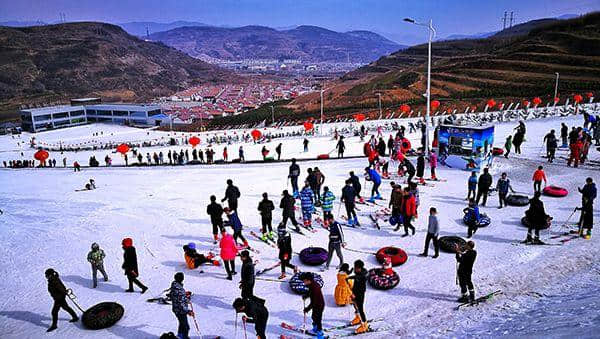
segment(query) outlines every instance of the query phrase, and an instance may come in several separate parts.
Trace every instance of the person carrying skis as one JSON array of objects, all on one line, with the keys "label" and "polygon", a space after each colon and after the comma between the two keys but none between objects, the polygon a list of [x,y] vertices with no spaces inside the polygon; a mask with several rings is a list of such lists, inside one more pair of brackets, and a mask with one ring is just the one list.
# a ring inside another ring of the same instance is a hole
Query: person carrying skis
[{"label": "person carrying skis", "polygon": [[365,174],[366,180],[372,181],[373,184],[371,192],[371,197],[368,201],[372,203],[374,203],[376,198],[377,199],[382,199],[382,198],[378,190],[379,187],[381,183],[381,177],[377,171],[376,170],[366,166],[365,170]]},{"label": "person carrying skis", "polygon": [[225,267],[227,275],[227,280],[232,280],[232,275],[238,274],[235,270],[235,258],[238,252],[238,250],[234,239],[230,234],[229,235],[224,227],[222,230],[222,235],[219,246],[220,248],[220,255]]},{"label": "person carrying skis", "polygon": [[435,253],[433,258],[439,258],[439,245],[438,241],[439,229],[439,222],[437,216],[437,210],[434,206],[430,208],[430,213],[428,221],[428,229],[425,241],[425,245],[423,253],[419,255],[427,258],[429,246],[430,241],[433,240],[433,242]]},{"label": "person carrying skis", "polygon": [[48,291],[54,302],[51,313],[52,317],[52,322],[51,326],[47,330],[47,332],[51,332],[57,329],[58,313],[61,308],[68,312],[73,318],[69,321],[73,323],[78,321],[79,319],[77,315],[73,309],[67,304],[66,298],[69,293],[59,277],[58,271],[57,273],[53,268],[48,268],[45,272],[45,276],[48,282]]},{"label": "person carrying skis", "polygon": [[329,225],[329,218],[333,218],[332,212],[333,206],[333,204],[336,198],[332,192],[331,192],[327,186],[325,186],[323,192],[323,194],[321,198],[321,205],[323,213],[323,225],[326,227],[330,226]]},{"label": "person carrying skis", "polygon": [[274,240],[274,233],[272,227],[272,212],[275,208],[273,202],[268,199],[268,195],[265,191],[262,195],[263,199],[259,202],[258,209],[261,215],[262,233],[261,239],[264,241],[267,241],[267,239]]},{"label": "person carrying skis", "polygon": [[122,247],[124,251],[124,261],[122,265],[128,280],[129,288],[124,292],[134,292],[133,287],[134,282],[141,290],[141,294],[145,293],[148,288],[144,285],[138,280],[139,274],[137,259],[136,249],[133,245],[133,240],[130,238],[124,238],[122,241]]},{"label": "person carrying skis", "polygon": [[184,258],[186,262],[187,269],[194,269],[206,263],[210,263],[215,266],[219,266],[220,264],[218,260],[213,260],[214,256],[211,251],[207,256],[197,253],[196,248],[196,243],[191,242],[183,246],[184,254]]},{"label": "person carrying skis", "polygon": [[239,190],[238,187],[234,186],[232,180],[228,178],[227,182],[227,186],[225,194],[225,197],[220,201],[223,202],[227,200],[229,209],[234,211],[237,212],[238,203],[238,199],[239,199],[241,195]]},{"label": "person carrying skis", "polygon": [[353,171],[351,171],[349,172],[351,183],[352,181],[352,186],[354,189],[356,197],[358,197],[360,202],[364,202],[364,200],[361,196],[360,193],[362,188],[359,177],[357,177]]},{"label": "person carrying skis", "polygon": [[345,280],[350,281],[351,279],[354,283],[352,289],[352,294],[351,298],[355,308],[355,317],[350,324],[354,325],[361,324],[355,331],[356,334],[364,333],[369,331],[369,327],[364,310],[364,306],[367,280],[367,272],[364,267],[364,263],[361,259],[354,262],[354,275],[350,276]]},{"label": "person carrying skis", "polygon": [[225,207],[224,211],[228,218],[228,222],[226,222],[225,226],[231,226],[233,230],[233,238],[236,244],[238,239],[241,239],[243,242],[243,247],[246,248],[248,247],[248,243],[246,239],[242,234],[243,226],[238,216],[236,211],[229,209],[231,208]]},{"label": "person carrying skis", "polygon": [[507,158],[508,158],[512,148],[512,135],[510,135],[506,138],[504,146],[505,150],[504,157]]},{"label": "person carrying skis", "polygon": [[533,173],[533,175],[532,179],[534,183],[533,185],[534,189],[534,192],[540,192],[540,194],[542,190],[541,186],[542,180],[544,181],[544,186],[548,185],[547,184],[547,179],[544,171],[543,170],[543,166],[538,166],[537,170]]},{"label": "person carrying skis", "polygon": [[352,185],[352,180],[347,178],[346,183],[342,191],[341,201],[344,203],[347,214],[348,224],[351,226],[359,226],[359,224],[355,210],[355,204],[356,194],[354,189]]},{"label": "person carrying skis", "polygon": [[352,293],[353,281],[349,281],[346,279],[352,272],[347,263],[341,264],[337,276],[337,284],[334,293],[334,298],[337,306],[344,306],[350,304],[352,301],[351,297]]},{"label": "person carrying skis", "polygon": [[304,299],[310,298],[310,304],[303,309],[304,313],[312,312],[311,316],[313,324],[312,332],[316,335],[317,339],[324,339],[322,324],[322,318],[325,306],[324,299],[321,288],[318,283],[315,282],[313,274],[309,272],[302,272],[299,279],[303,281],[304,285],[308,287],[308,294],[301,297]]},{"label": "person carrying skis", "polygon": [[93,243],[91,246],[91,250],[87,256],[87,261],[91,264],[92,272],[93,284],[93,288],[97,288],[97,272],[100,271],[103,276],[105,282],[108,281],[108,276],[105,271],[103,261],[105,257],[105,252],[101,249],[97,243]]},{"label": "person carrying skis", "polygon": [[285,225],[280,224],[278,227],[277,232],[278,233],[277,246],[279,250],[279,254],[278,257],[280,261],[281,269],[281,274],[278,279],[283,279],[287,276],[285,271],[286,267],[293,269],[294,273],[298,271],[297,267],[291,264],[292,253],[291,236],[287,231]]},{"label": "person carrying skis", "polygon": [[298,164],[296,163],[296,159],[292,157],[292,162],[290,166],[289,167],[289,171],[288,178],[290,178],[291,183],[294,197],[298,197],[298,178],[300,174],[300,168]]},{"label": "person carrying skis", "polygon": [[288,219],[290,220],[292,224],[295,228],[297,232],[301,232],[300,231],[298,223],[295,218],[295,200],[293,196],[291,196],[287,190],[284,190],[282,194],[282,198],[279,206],[282,210],[282,220],[281,224],[286,228]]},{"label": "person carrying skis", "polygon": [[183,287],[184,273],[178,271],[175,275],[169,291],[169,296],[172,303],[172,311],[177,319],[178,325],[177,337],[183,339],[189,339],[189,334],[190,328],[187,317],[188,316],[194,317],[195,315],[193,311],[188,306],[191,302],[190,297],[190,293],[185,291]]},{"label": "person carrying skis", "polygon": [[333,255],[334,249],[339,259],[339,263],[338,267],[344,263],[342,249],[343,246],[345,248],[346,244],[344,240],[344,236],[343,232],[342,227],[339,223],[334,220],[333,216],[328,216],[327,218],[329,226],[329,236],[328,253],[328,257],[325,265],[324,270],[328,270]]},{"label": "person carrying skis", "polygon": [[458,263],[458,268],[457,272],[459,283],[461,290],[461,296],[457,301],[461,303],[470,302],[475,302],[475,295],[474,286],[472,282],[472,273],[474,264],[478,253],[475,250],[475,243],[472,241],[468,241],[463,252],[460,248],[457,243],[455,248],[456,254],[456,259]]},{"label": "person carrying skis", "polygon": [[346,148],[344,140],[344,136],[340,136],[340,137],[336,145],[336,148],[338,152],[337,158],[343,158],[345,149]]},{"label": "person carrying skis", "polygon": [[[549,216],[546,214],[543,203],[540,199],[541,195],[541,192],[537,191],[534,194],[533,198],[529,200],[529,208],[525,214],[527,218],[528,222],[528,229],[527,238],[520,243],[529,244],[527,243],[543,245],[544,244],[539,238],[539,234],[541,229],[545,228],[548,223]],[[535,239],[532,235],[535,230]]]},{"label": "person carrying skis", "polygon": [[315,209],[313,202],[313,192],[309,185],[308,179],[300,193],[300,197],[302,213],[303,223],[306,228],[312,228],[312,214]]},{"label": "person carrying skis", "polygon": [[489,173],[489,169],[487,167],[483,169],[484,173],[479,177],[478,184],[478,190],[477,195],[476,202],[478,205],[480,200],[482,197],[482,206],[486,205],[488,195],[490,186],[492,185],[493,178],[492,177]]},{"label": "person carrying skis", "polygon": [[467,208],[463,209],[463,211],[466,215],[465,219],[468,227],[468,234],[467,238],[471,238],[473,234],[474,235],[478,228],[479,221],[481,216],[479,211],[479,207],[474,199],[470,199],[469,204]]},{"label": "person carrying skis", "polygon": [[503,208],[503,206],[508,206],[506,202],[506,198],[509,190],[514,193],[515,192],[512,187],[510,183],[510,179],[507,178],[507,173],[505,172],[501,174],[501,178],[497,181],[496,188],[498,192],[499,198],[499,209]]},{"label": "person carrying skis", "polygon": [[213,244],[216,244],[218,240],[218,232],[223,230],[223,217],[222,219],[223,210],[222,206],[216,202],[216,196],[212,195],[211,194],[210,199],[211,203],[207,207],[207,214],[209,214],[211,219],[213,237],[214,239]]},{"label": "person carrying skis", "polygon": [[415,227],[411,223],[414,216],[415,218],[417,212],[416,207],[416,200],[414,195],[410,193],[410,189],[408,186],[404,188],[402,208],[401,210],[404,229],[406,233],[402,237],[409,236],[408,230],[411,229],[412,231],[412,235],[414,235],[416,231]]},{"label": "person carrying skis", "polygon": [[244,299],[252,299],[256,298],[253,293],[255,282],[255,269],[254,264],[247,249],[240,252],[240,257],[242,262],[241,275],[241,279],[239,285],[240,290],[241,288],[241,297]]},{"label": "person carrying skis", "polygon": [[545,135],[543,140],[546,144],[546,152],[547,158],[549,163],[552,163],[555,158],[555,153],[556,149],[558,146],[558,141],[553,128],[549,133]]},{"label": "person carrying skis", "polygon": [[476,199],[476,192],[478,184],[478,179],[475,171],[472,171],[471,174],[468,179],[468,195],[466,199],[467,200]]},{"label": "person carrying skis", "polygon": [[232,307],[235,309],[236,313],[245,313],[241,320],[245,323],[254,323],[255,331],[258,339],[266,339],[266,335],[265,332],[268,320],[269,313],[263,302],[253,299],[254,300],[238,298],[233,301]]}]

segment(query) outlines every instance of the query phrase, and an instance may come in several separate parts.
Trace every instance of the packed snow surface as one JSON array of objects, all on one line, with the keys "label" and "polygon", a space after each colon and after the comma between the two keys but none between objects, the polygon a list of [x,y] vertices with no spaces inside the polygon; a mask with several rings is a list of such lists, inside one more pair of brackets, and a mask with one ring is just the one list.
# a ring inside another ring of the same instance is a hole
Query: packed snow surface
[{"label": "packed snow surface", "polygon": [[[151,338],[178,328],[170,306],[145,302],[169,287],[175,272],[184,271],[186,276],[183,287],[194,292],[192,299],[202,338],[235,338],[235,315],[230,303],[239,296],[238,273],[232,282],[225,279],[224,267],[203,267],[204,273],[186,269],[181,246],[194,241],[200,253],[215,251],[206,207],[212,194],[223,198],[226,179],[231,178],[241,191],[239,212],[248,240],[260,253],[253,253],[257,270],[277,263],[277,251],[250,236],[250,229],[259,233],[260,217],[256,208],[264,191],[278,206],[282,189],[289,189],[287,175],[289,163],[250,164],[214,166],[84,168],[81,172],[60,168],[62,156],[85,163],[94,153],[100,162],[109,153],[118,164],[122,158],[111,151],[49,152],[58,160],[57,169],[0,169],[0,262],[0,332],[2,338],[108,338]],[[526,229],[519,224],[526,207],[498,208],[497,195],[491,196],[482,211],[490,216],[493,223],[474,235],[478,255],[473,276],[478,296],[500,289],[503,294],[484,304],[455,311],[459,289],[455,282],[455,256],[444,253],[437,259],[417,257],[423,250],[429,206],[438,207],[442,235],[467,235],[462,220],[468,172],[438,166],[438,177],[448,180],[434,183],[434,187],[420,186],[420,205],[416,236],[403,238],[387,224],[377,231],[367,215],[378,208],[358,204],[361,228],[344,228],[347,247],[372,253],[385,246],[397,246],[409,253],[408,263],[395,268],[401,279],[399,286],[389,291],[367,290],[366,311],[368,318],[385,317],[385,321],[373,326],[390,326],[392,331],[364,335],[372,337],[408,336],[425,337],[536,337],[593,337],[597,331],[582,328],[591,324],[598,329],[598,238],[573,240],[562,246],[527,246],[514,244],[526,237]],[[531,175],[538,165],[544,165],[550,184],[566,187],[570,193],[566,198],[543,198],[547,212],[555,218],[550,234],[558,234],[581,199],[577,190],[590,175],[597,182],[600,167],[589,165],[574,169],[565,165],[566,149],[559,149],[555,164],[546,164],[542,137],[552,128],[559,131],[561,121],[570,126],[581,126],[583,118],[578,116],[527,121],[527,134],[522,155],[496,158],[491,171],[496,182],[501,172],[507,172],[514,190],[532,195]],[[84,309],[103,301],[117,301],[125,307],[125,315],[113,328],[93,332],[67,322],[69,316],[61,310],[58,330],[46,336],[52,300],[46,291],[45,269],[51,267],[58,271],[64,283],[73,290]],[[266,299],[270,316],[266,335],[273,338],[287,332],[278,326],[283,321],[301,326],[303,300],[291,292],[287,282],[256,281],[255,294]],[[90,125],[36,134],[37,141],[70,143],[90,141],[99,130],[118,141],[139,140],[158,132],[106,125]],[[318,166],[326,177],[325,183],[338,198],[349,170],[361,175],[367,160],[359,159],[300,162],[301,169]],[[123,273],[121,239],[131,236],[137,249],[141,281],[151,288],[146,294],[124,293],[128,283]],[[314,158],[335,148],[331,136],[312,137],[308,154],[302,152],[302,138],[276,139],[266,144],[272,153],[279,142],[283,142],[283,158]],[[326,308],[323,321],[325,327],[343,324],[353,317],[352,307],[336,307],[333,299],[337,260],[334,256],[331,269],[323,273]],[[28,147],[29,134],[18,137],[0,136],[0,161],[32,157],[35,150]],[[105,266],[111,281],[100,281],[97,289],[92,289],[91,272],[86,256],[92,242],[98,242],[106,253]],[[327,248],[327,232],[317,225],[318,232],[301,236],[291,231],[293,249],[298,252],[309,245]],[[345,250],[345,262],[363,259],[368,268],[379,266],[374,256]],[[496,124],[495,145],[500,147],[517,122]],[[347,155],[359,155],[363,147],[357,136],[347,138]],[[263,145],[243,144],[249,158],[257,159]],[[99,188],[92,191],[76,192],[92,177]],[[301,264],[296,254],[292,260],[304,271],[319,270]],[[384,180],[381,195],[389,199],[390,185]],[[344,213],[337,200],[333,212],[337,219]],[[263,274],[264,278],[277,279],[279,269]],[[167,151],[167,147],[151,147],[141,152]],[[282,219],[278,207],[274,213],[274,227]],[[594,146],[589,157],[597,162],[600,158]],[[230,145],[230,154],[237,158],[237,145]],[[363,195],[368,194],[371,184],[363,182]],[[571,227],[579,216],[578,212],[568,220]],[[419,134],[408,135],[418,146]],[[191,337],[199,337],[192,322]],[[244,336],[239,322],[237,338]],[[222,145],[214,147],[219,159]],[[255,337],[251,324],[247,335]],[[172,146],[177,150],[191,146]],[[384,132],[385,141],[391,132]]]}]

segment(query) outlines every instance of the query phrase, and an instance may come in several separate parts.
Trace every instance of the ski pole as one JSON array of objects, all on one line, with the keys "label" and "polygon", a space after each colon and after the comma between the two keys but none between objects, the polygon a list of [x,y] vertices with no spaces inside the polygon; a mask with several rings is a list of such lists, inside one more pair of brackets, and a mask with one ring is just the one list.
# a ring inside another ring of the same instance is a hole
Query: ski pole
[{"label": "ski pole", "polygon": [[197,321],[195,315],[193,307],[193,304],[190,299],[189,303],[191,308],[191,310],[193,315],[192,316],[196,329],[197,332],[200,337],[201,337],[201,335]]},{"label": "ski pole", "polygon": [[246,318],[244,317],[242,317],[243,328],[244,330],[244,335],[245,339],[247,339],[246,321]]},{"label": "ski pole", "polygon": [[306,306],[306,299],[303,298],[302,301],[303,299],[303,325],[302,329],[305,330],[306,328],[306,314],[305,310]]},{"label": "ski pole", "polygon": [[237,331],[238,319],[238,315],[237,310],[235,314],[235,319],[234,334],[234,338],[237,338]]}]

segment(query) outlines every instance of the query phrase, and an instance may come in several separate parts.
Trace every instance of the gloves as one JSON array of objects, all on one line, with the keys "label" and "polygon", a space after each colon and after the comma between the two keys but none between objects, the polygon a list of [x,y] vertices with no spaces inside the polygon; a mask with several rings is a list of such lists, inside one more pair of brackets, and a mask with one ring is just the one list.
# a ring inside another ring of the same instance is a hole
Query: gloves
[{"label": "gloves", "polygon": [[243,315],[245,316],[242,316],[242,320],[243,322],[247,322],[247,316]]},{"label": "gloves", "polygon": [[304,308],[303,312],[306,313],[308,313],[309,309],[308,308]]}]

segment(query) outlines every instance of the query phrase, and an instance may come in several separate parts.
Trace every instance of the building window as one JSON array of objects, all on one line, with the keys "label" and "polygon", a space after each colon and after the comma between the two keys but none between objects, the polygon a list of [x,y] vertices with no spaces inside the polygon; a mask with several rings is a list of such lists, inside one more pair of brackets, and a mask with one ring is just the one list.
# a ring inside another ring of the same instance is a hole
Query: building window
[{"label": "building window", "polygon": [[112,116],[112,115],[111,111],[103,110],[98,110],[96,111],[98,116]]},{"label": "building window", "polygon": [[51,120],[51,114],[44,114],[46,115],[41,115],[35,116],[35,120],[38,121],[42,121]]},{"label": "building window", "polygon": [[24,122],[32,122],[32,119],[31,114],[26,113],[21,115],[21,120]]},{"label": "building window", "polygon": [[126,111],[113,111],[113,115],[116,116],[128,116],[128,112]]},{"label": "building window", "polygon": [[79,111],[75,111],[71,112],[71,117],[82,116],[84,115],[84,111],[82,110],[77,110]]},{"label": "building window", "polygon": [[87,115],[90,116],[95,116],[97,114],[96,111],[97,110],[87,110]]},{"label": "building window", "polygon": [[52,118],[55,119],[59,119],[66,118],[68,117],[68,113],[67,112],[64,112],[60,113],[56,113],[52,114]]},{"label": "building window", "polygon": [[162,113],[160,109],[156,109],[158,110],[153,110],[149,112],[148,111],[148,116],[150,117],[154,116],[159,115]]},{"label": "building window", "polygon": [[131,114],[132,117],[142,118],[146,118],[147,116],[147,112],[143,111],[132,111]]}]

